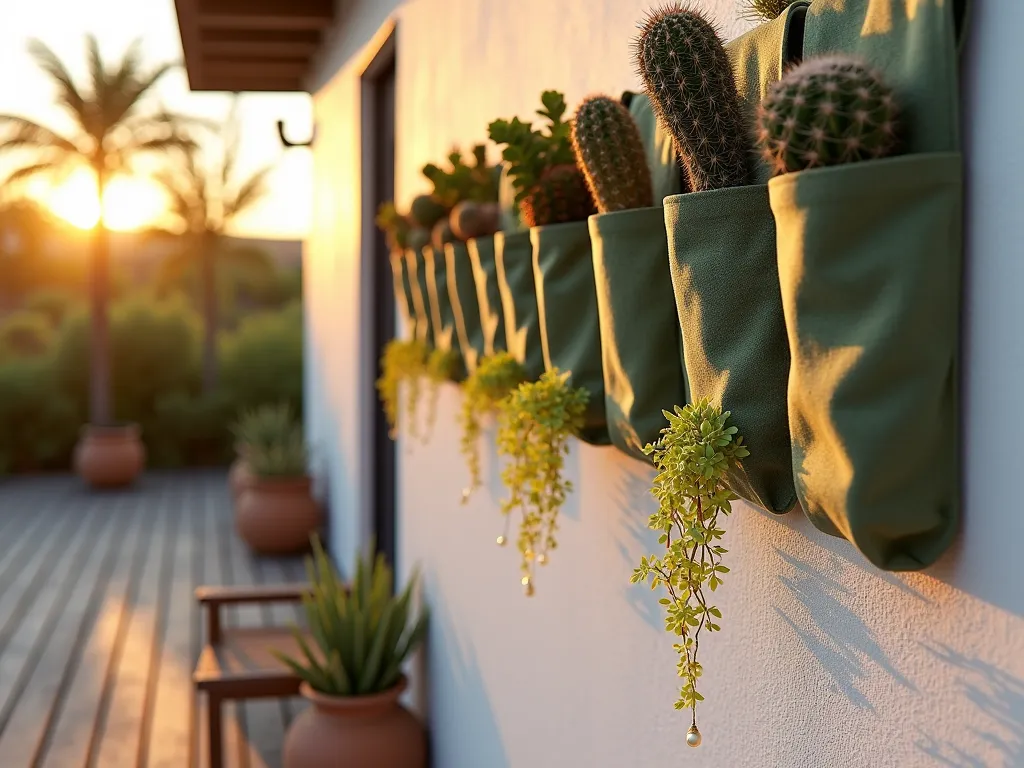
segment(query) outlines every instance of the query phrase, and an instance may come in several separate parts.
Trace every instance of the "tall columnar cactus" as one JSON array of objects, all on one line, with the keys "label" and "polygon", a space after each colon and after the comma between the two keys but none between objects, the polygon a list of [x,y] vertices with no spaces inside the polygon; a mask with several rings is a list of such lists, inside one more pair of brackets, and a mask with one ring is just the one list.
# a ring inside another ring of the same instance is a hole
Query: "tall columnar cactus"
[{"label": "tall columnar cactus", "polygon": [[538,181],[529,191],[520,202],[520,211],[523,221],[528,227],[543,226],[554,224],[584,221],[597,211],[583,174],[575,164],[565,164],[552,167],[542,173]]},{"label": "tall columnar cactus", "polygon": [[701,191],[747,184],[749,169],[748,125],[738,93],[729,58],[715,27],[697,8],[674,3],[650,13],[643,23],[634,47],[638,69],[657,115],[672,136],[688,176],[691,191]]},{"label": "tall columnar cactus", "polygon": [[648,207],[653,206],[653,186],[645,150],[638,127],[625,105],[606,96],[592,96],[583,101],[577,109],[572,129],[572,142],[578,165],[583,171],[600,213]]},{"label": "tall columnar cactus", "polygon": [[844,55],[831,55],[806,60],[773,85],[760,106],[758,116],[758,136],[765,158],[777,174],[883,157],[892,154],[898,146],[897,123],[898,107],[891,90],[874,71],[859,59]]}]

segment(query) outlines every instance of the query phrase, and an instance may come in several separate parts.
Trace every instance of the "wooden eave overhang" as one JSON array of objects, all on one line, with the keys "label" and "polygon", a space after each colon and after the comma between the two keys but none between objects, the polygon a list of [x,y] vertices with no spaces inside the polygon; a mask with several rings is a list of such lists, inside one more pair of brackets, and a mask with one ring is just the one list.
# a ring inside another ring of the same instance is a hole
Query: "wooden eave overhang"
[{"label": "wooden eave overhang", "polygon": [[335,20],[334,0],[175,0],[175,4],[189,82],[192,91],[303,91],[313,58],[319,49],[323,35]]}]

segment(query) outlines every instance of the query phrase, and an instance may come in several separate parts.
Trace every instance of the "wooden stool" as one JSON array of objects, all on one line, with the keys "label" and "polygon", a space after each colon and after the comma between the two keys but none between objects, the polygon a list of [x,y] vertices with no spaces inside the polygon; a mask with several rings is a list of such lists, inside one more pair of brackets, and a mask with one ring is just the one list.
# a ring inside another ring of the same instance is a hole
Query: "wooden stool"
[{"label": "wooden stool", "polygon": [[207,639],[199,657],[193,678],[197,691],[205,691],[208,698],[209,768],[223,768],[222,705],[225,700],[295,696],[299,694],[300,678],[270,653],[273,648],[297,658],[302,658],[291,627],[274,626],[255,628],[226,628],[222,626],[220,606],[231,604],[285,602],[296,602],[311,591],[309,584],[291,584],[254,587],[199,587],[194,594],[200,604],[206,607],[207,625]]}]

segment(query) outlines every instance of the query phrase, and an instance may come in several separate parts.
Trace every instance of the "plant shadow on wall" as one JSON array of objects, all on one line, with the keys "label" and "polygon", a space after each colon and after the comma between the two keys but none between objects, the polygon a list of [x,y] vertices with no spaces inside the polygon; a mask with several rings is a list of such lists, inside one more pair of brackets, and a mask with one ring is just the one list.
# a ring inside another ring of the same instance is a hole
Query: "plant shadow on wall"
[{"label": "plant shadow on wall", "polygon": [[[975,755],[948,738],[951,734],[945,730],[937,737],[920,732],[921,736],[916,743],[917,747],[938,764],[955,768],[1011,768],[1024,765],[1024,680],[980,659],[968,657],[942,644],[923,644],[924,649],[938,660],[963,672],[958,689],[964,705],[972,705],[990,719],[992,728],[984,730],[966,729],[971,736],[984,743],[983,754]],[[1001,762],[992,762],[1001,757]]]},{"label": "plant shadow on wall", "polygon": [[786,589],[785,595],[793,599],[787,607],[774,606],[774,610],[793,631],[833,680],[835,689],[858,707],[875,713],[875,706],[858,687],[858,681],[869,676],[872,665],[883,671],[896,683],[916,693],[917,687],[901,673],[890,660],[863,619],[847,606],[845,601],[853,592],[838,579],[844,571],[841,558],[831,553],[827,571],[776,548],[776,552],[784,565],[789,566],[789,573],[780,573],[778,580]]}]

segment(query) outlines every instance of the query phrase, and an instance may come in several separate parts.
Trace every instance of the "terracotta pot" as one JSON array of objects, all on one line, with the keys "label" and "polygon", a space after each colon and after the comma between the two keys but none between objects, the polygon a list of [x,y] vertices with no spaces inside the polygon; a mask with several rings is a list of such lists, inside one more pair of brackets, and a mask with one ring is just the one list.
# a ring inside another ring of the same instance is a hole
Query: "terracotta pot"
[{"label": "terracotta pot", "polygon": [[141,438],[140,428],[135,424],[117,425],[86,425],[82,428],[79,441],[76,446],[73,459],[75,472],[87,483],[94,488],[116,488],[130,485],[144,469],[146,454]]},{"label": "terracotta pot", "polygon": [[247,461],[243,455],[239,455],[233,463],[229,471],[228,480],[230,488],[233,498],[237,501],[240,497],[244,489],[251,483],[253,476],[249,468]]},{"label": "terracotta pot", "polygon": [[321,521],[321,510],[311,494],[311,481],[309,477],[291,478],[262,478],[253,476],[243,489],[236,505],[235,522],[238,534],[254,552],[261,554],[290,554],[307,550],[310,544],[310,535],[319,528]]},{"label": "terracotta pot", "polygon": [[283,752],[283,768],[426,768],[427,752],[425,731],[418,719],[397,701],[408,683],[404,676],[396,686],[380,694],[352,697],[335,697],[319,694],[303,682],[300,693],[313,704],[295,719],[287,732]]}]

